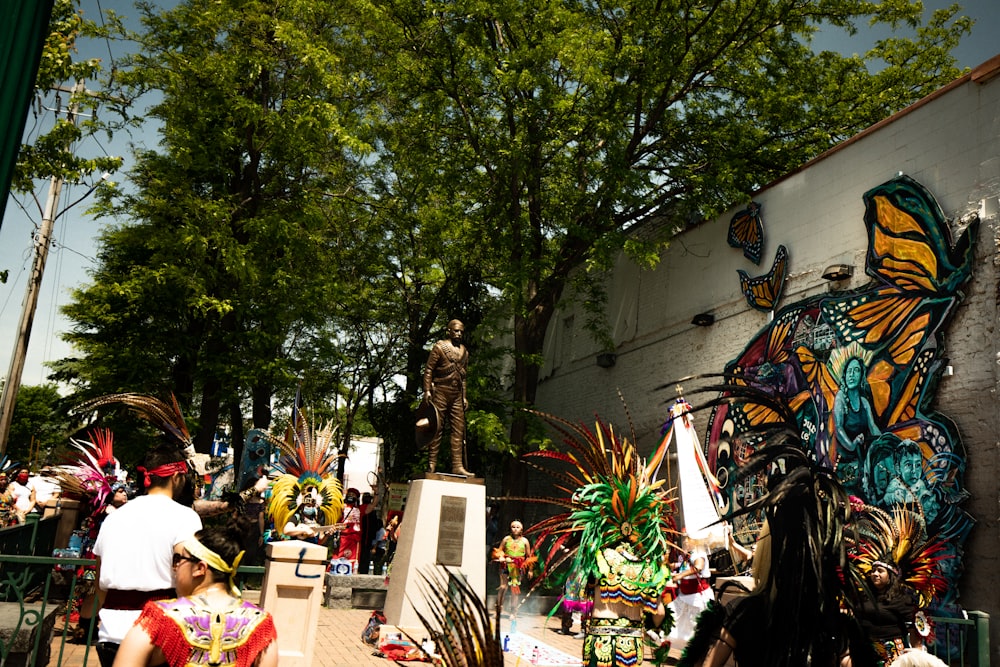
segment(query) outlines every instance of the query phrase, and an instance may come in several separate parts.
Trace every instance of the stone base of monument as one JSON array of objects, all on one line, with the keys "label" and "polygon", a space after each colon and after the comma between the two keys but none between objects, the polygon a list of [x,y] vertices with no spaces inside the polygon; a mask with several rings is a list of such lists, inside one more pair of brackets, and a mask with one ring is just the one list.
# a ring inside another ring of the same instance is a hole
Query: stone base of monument
[{"label": "stone base of monument", "polygon": [[384,611],[388,625],[420,631],[421,625],[418,614],[431,618],[429,603],[424,599],[422,574],[438,575],[444,569],[464,578],[481,599],[486,599],[485,486],[482,478],[468,478],[438,473],[428,473],[428,478],[411,481],[390,576]]},{"label": "stone base of monument", "polygon": [[327,572],[325,580],[324,606],[328,608],[343,609],[349,608],[379,610],[384,609],[387,590],[386,577],[382,575],[365,575],[361,574],[339,575]]}]

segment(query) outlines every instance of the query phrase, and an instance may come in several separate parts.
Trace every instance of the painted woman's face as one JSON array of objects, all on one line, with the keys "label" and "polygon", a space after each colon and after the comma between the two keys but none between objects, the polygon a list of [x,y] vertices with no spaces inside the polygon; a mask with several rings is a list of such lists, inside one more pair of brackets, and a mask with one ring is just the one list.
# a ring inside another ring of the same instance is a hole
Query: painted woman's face
[{"label": "painted woman's face", "polygon": [[861,362],[856,359],[851,359],[848,363],[845,372],[845,386],[851,390],[860,386],[863,371]]}]

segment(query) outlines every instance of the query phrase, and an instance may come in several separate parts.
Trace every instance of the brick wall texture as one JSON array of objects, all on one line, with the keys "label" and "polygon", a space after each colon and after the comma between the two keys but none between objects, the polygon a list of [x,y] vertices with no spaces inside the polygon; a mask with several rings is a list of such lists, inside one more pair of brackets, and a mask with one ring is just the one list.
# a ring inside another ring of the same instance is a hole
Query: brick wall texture
[{"label": "brick wall texture", "polygon": [[[829,290],[832,284],[820,277],[824,267],[835,262],[854,265],[854,276],[841,286],[855,289],[870,281],[863,268],[867,243],[861,194],[903,172],[924,185],[936,198],[956,233],[974,213],[981,218],[973,276],[944,336],[945,354],[954,374],[942,378],[932,408],[952,419],[959,428],[967,453],[966,488],[971,496],[964,506],[978,522],[966,544],[960,602],[965,608],[986,611],[992,616],[991,643],[993,656],[1000,645],[1000,538],[997,521],[1000,511],[1000,414],[998,410],[998,270],[998,214],[1000,190],[1000,77],[979,76],[977,71],[840,146],[752,196],[761,205],[766,243],[759,268],[725,242],[730,218],[746,201],[717,219],[689,229],[675,239],[655,270],[641,271],[623,259],[609,279],[608,319],[615,337],[617,360],[611,369],[596,365],[597,346],[583,330],[584,314],[569,303],[555,316],[548,332],[546,362],[538,395],[538,408],[563,417],[592,423],[595,414],[624,428],[627,422],[617,391],[624,395],[643,453],[655,446],[673,390],[655,388],[688,375],[721,371],[768,322],[768,315],[749,308],[740,292],[737,268],[756,276],[768,271],[779,243],[789,248],[789,276],[780,306]],[[701,328],[690,323],[694,313],[713,312],[715,325]],[[707,415],[699,416],[699,433],[704,437]]]}]

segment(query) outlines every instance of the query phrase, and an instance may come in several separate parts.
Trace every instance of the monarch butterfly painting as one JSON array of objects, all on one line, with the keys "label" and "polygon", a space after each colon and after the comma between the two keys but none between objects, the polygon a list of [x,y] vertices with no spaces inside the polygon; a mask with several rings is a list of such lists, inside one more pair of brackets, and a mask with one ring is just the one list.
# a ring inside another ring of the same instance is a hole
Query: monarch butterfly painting
[{"label": "monarch butterfly painting", "polygon": [[[739,399],[739,391],[748,385],[780,399],[794,412],[803,445],[815,462],[833,469],[845,488],[868,504],[888,510],[901,505],[920,513],[930,534],[950,535],[958,561],[973,520],[960,505],[964,498],[965,450],[955,423],[929,407],[944,365],[942,338],[971,274],[979,220],[969,221],[953,243],[951,228],[933,195],[911,177],[899,176],[864,193],[864,221],[868,237],[865,272],[870,283],[850,290],[822,293],[782,307],[726,368],[733,400],[719,402],[711,417],[707,436],[709,466],[720,481],[731,479],[739,458],[737,448],[774,415]],[[754,279],[740,271],[743,292],[751,306],[764,311],[776,307],[787,272],[787,252],[780,247],[770,273]],[[753,501],[754,490],[744,486],[722,488],[727,504],[736,509]],[[942,605],[956,602],[957,580],[937,598]]]},{"label": "monarch butterfly painting", "polygon": [[786,247],[782,244],[778,249],[770,271],[762,276],[752,278],[744,271],[738,270],[742,291],[749,305],[753,308],[766,312],[773,310],[780,298],[787,276],[788,254]]},{"label": "monarch butterfly painting", "polygon": [[763,243],[763,226],[760,214],[761,205],[755,202],[751,202],[746,209],[735,214],[730,222],[727,238],[728,245],[735,248],[742,248],[744,256],[756,265],[760,265]]}]

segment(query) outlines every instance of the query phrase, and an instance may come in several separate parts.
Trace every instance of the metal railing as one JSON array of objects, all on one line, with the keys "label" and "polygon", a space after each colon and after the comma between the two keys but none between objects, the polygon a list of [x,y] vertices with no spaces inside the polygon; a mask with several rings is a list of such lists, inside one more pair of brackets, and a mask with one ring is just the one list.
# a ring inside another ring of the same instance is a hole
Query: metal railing
[{"label": "metal railing", "polygon": [[989,615],[984,612],[971,610],[966,612],[968,618],[959,618],[934,616],[929,618],[935,627],[935,641],[930,651],[953,667],[987,667],[990,663],[989,636]]},{"label": "metal railing", "polygon": [[[98,664],[96,651],[91,651],[92,644],[96,643],[97,607],[96,595],[87,600],[90,613],[82,615],[86,621],[76,632],[73,617],[80,611],[73,601],[89,591],[95,560],[67,557],[13,555],[0,552],[0,663],[0,667],[40,667],[48,664],[57,667],[85,667]],[[247,582],[258,583],[266,570],[261,566],[245,566],[238,569],[238,584],[243,589]]]}]

